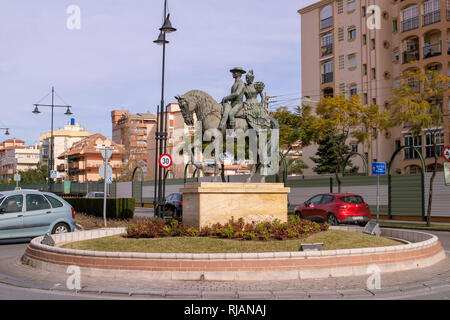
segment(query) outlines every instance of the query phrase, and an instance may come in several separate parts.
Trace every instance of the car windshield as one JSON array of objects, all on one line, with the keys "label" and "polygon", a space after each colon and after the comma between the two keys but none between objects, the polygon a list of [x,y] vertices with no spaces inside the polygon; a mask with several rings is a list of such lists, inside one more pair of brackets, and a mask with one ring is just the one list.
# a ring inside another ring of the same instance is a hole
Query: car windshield
[{"label": "car windshield", "polygon": [[363,204],[364,202],[363,198],[359,196],[343,196],[345,197],[341,197],[340,200],[346,203],[351,204]]}]

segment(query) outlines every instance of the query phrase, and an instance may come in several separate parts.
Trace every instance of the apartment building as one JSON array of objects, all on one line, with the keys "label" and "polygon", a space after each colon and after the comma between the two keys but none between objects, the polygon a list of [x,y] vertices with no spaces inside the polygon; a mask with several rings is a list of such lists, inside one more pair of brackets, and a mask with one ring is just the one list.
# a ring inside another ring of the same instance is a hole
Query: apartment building
[{"label": "apartment building", "polygon": [[115,143],[123,145],[125,149],[125,153],[124,162],[132,161],[134,163],[142,162],[146,163],[147,159],[147,142],[150,132],[156,125],[156,116],[150,113],[142,113],[132,114],[128,111],[120,110],[115,110],[111,112],[112,128],[112,139]]},{"label": "apartment building", "polygon": [[[322,0],[298,11],[301,17],[302,69],[302,96],[318,102],[322,97],[338,95],[343,92],[347,97],[357,93],[365,104],[378,104],[382,110],[390,108],[393,87],[399,84],[398,80],[403,72],[411,68],[433,69],[450,76],[450,44],[450,0],[430,0],[424,1],[402,0]],[[367,158],[369,163],[378,161],[389,162],[392,154],[398,146],[406,145],[403,155],[397,157],[392,165],[395,172],[416,172],[421,164],[412,150],[413,146],[420,146],[428,167],[433,162],[430,137],[425,134],[415,138],[410,136],[407,128],[396,127],[374,140],[368,146],[364,146],[351,139],[347,142],[353,150],[362,154]],[[448,110],[450,110],[449,98],[447,95],[441,103],[447,115],[442,126],[442,135],[437,139],[440,146],[450,143],[449,122]],[[303,159],[310,168],[305,170],[305,174],[313,174],[312,168],[316,165],[308,158],[316,153],[317,145],[303,148]],[[363,171],[363,161],[355,157],[352,161]]]},{"label": "apartment building", "polygon": [[[178,103],[170,103],[166,106],[167,114],[167,129],[168,137],[166,147],[166,153],[171,154],[173,159],[175,159],[174,153],[177,147],[183,140],[184,136],[194,136],[194,127],[186,125]],[[147,170],[147,175],[148,179],[154,179],[155,165],[156,137],[156,126],[154,126],[148,135],[148,139],[147,162],[149,166]],[[188,157],[184,157],[184,163],[174,163],[170,169],[174,174],[176,178],[183,178],[185,166],[190,159]],[[192,175],[193,171],[192,167],[188,169],[188,174]]]},{"label": "apartment building", "polygon": [[[93,134],[86,130],[72,118],[62,129],[53,130],[54,148],[54,169],[57,170],[57,181],[66,180],[67,176],[68,159],[58,158],[58,156],[71,148],[73,144]],[[40,136],[40,162],[49,166],[50,160],[51,131],[49,131]]]},{"label": "apartment building", "polygon": [[9,139],[0,143],[0,181],[9,181],[14,174],[19,171],[25,171],[31,169],[35,169],[40,161],[40,153],[38,145],[30,146],[25,146],[24,140],[16,139]]},{"label": "apartment building", "polygon": [[125,154],[125,150],[123,146],[115,143],[101,134],[93,134],[84,139],[74,143],[72,147],[58,156],[59,160],[68,159],[68,165],[66,169],[68,173],[67,181],[70,181],[82,183],[89,182],[95,182],[101,179],[99,172],[99,167],[105,163],[100,152],[97,148],[98,145],[106,146],[106,145],[114,147],[113,153],[109,161],[109,165],[113,168],[113,178],[119,178],[121,174],[122,163],[122,159]]}]

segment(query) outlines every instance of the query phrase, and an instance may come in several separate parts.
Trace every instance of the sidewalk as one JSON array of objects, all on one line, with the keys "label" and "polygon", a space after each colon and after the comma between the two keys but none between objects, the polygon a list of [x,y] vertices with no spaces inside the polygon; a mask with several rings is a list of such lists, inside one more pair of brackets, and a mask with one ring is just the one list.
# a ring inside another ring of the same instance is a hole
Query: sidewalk
[{"label": "sidewalk", "polygon": [[381,290],[369,289],[366,282],[372,274],[368,272],[367,276],[333,278],[290,281],[241,281],[226,282],[159,280],[148,280],[141,277],[137,272],[135,277],[106,277],[100,274],[94,278],[81,275],[81,290],[75,291],[67,289],[66,282],[70,274],[52,273],[34,269],[19,262],[19,257],[13,257],[0,262],[0,283],[25,288],[30,288],[60,292],[72,292],[78,295],[98,295],[106,298],[112,295],[116,296],[155,299],[303,299],[386,299],[390,297],[399,298],[408,296],[432,294],[441,291],[450,292],[450,259],[448,258],[430,267],[402,272],[384,273],[380,274]]}]

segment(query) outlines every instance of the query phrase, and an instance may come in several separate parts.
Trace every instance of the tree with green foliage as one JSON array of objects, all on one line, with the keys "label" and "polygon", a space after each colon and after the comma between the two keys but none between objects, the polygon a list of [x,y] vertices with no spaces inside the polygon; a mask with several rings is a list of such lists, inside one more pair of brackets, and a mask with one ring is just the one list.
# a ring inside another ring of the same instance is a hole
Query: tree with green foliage
[{"label": "tree with green foliage", "polygon": [[[313,129],[317,132],[316,141],[320,147],[321,142],[333,150],[334,156],[328,160],[334,160],[326,164],[326,149],[325,149],[317,159],[324,157],[324,159],[320,160],[321,166],[317,170],[325,172],[334,172],[336,180],[338,184],[338,192],[341,192],[341,180],[339,176],[343,171],[343,167],[347,157],[350,153],[350,148],[346,143],[349,137],[353,137],[358,143],[369,144],[373,138],[376,138],[379,132],[388,129],[390,122],[386,112],[381,112],[377,105],[364,105],[358,95],[352,95],[349,99],[342,95],[334,97],[324,97],[318,104],[316,109],[317,119],[313,124]],[[355,170],[353,167],[350,172]]]},{"label": "tree with green foliage", "polygon": [[[31,169],[24,171],[20,170],[16,173],[20,174],[21,178],[20,184],[46,184],[49,177],[49,173],[47,165],[38,164],[36,169]],[[14,182],[12,177],[11,179],[11,183]]]},{"label": "tree with green foliage", "polygon": [[[318,174],[334,174],[337,172],[341,172],[341,167],[347,158],[351,153],[351,149],[345,142],[346,137],[341,134],[337,134],[332,131],[328,131],[319,138],[318,142],[318,148],[316,153],[316,157],[311,157],[311,160],[317,164],[312,170]],[[353,173],[358,173],[359,167],[353,165],[350,159],[347,163],[349,167],[346,172]]]},{"label": "tree with green foliage", "polygon": [[[280,129],[279,134],[280,156],[280,164],[286,159],[288,174],[301,174],[304,169],[308,167],[300,158],[296,158],[290,156],[291,152],[300,151],[302,147],[309,146],[314,139],[315,132],[313,125],[315,118],[312,114],[311,106],[298,106],[292,112],[286,107],[281,107],[270,114],[279,121]],[[277,175],[277,181],[279,181],[279,175]]]},{"label": "tree with green foliage", "polygon": [[428,198],[427,217],[427,226],[430,226],[431,209],[432,205],[433,184],[438,166],[438,159],[440,156],[437,144],[438,136],[443,134],[442,127],[444,123],[443,98],[449,91],[450,77],[444,76],[433,70],[427,70],[417,69],[405,72],[400,79],[400,86],[393,89],[394,96],[392,100],[393,107],[391,117],[393,125],[406,127],[412,136],[419,136],[424,133],[429,136],[430,141],[432,145],[432,156],[434,159]]}]

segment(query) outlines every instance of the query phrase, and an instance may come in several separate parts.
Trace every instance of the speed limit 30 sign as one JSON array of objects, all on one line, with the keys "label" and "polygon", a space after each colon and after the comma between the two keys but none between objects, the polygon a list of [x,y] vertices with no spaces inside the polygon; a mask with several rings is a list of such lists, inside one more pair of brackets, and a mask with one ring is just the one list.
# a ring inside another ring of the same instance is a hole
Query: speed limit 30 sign
[{"label": "speed limit 30 sign", "polygon": [[162,154],[159,159],[159,165],[163,168],[167,169],[168,168],[172,165],[172,159],[170,155],[168,154]]},{"label": "speed limit 30 sign", "polygon": [[450,146],[446,146],[443,148],[443,152],[442,153],[445,160],[450,162]]}]

